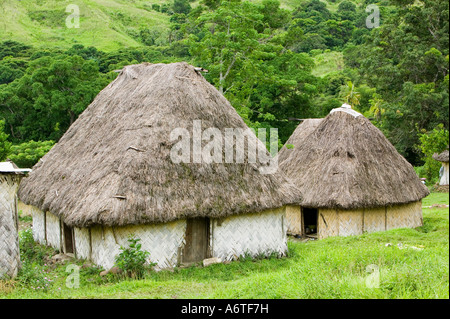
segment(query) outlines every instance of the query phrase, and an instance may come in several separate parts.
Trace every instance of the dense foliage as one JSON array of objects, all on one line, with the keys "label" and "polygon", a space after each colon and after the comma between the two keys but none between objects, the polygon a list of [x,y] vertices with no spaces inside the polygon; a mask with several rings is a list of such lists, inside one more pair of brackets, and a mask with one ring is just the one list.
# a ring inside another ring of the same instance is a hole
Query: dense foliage
[{"label": "dense foliage", "polygon": [[[250,127],[278,127],[281,144],[285,142],[298,124],[294,119],[326,116],[331,109],[347,102],[368,117],[383,131],[399,152],[415,165],[422,165],[428,160],[420,148],[420,136],[437,128],[448,133],[449,119],[448,103],[449,37],[448,23],[449,5],[447,0],[301,0],[293,10],[283,9],[278,0],[245,1],[241,0],[204,0],[195,3],[187,0],[174,0],[170,6],[166,3],[143,6],[147,10],[167,15],[170,22],[168,29],[151,27],[144,24],[127,32],[142,46],[105,52],[98,49],[77,44],[67,50],[52,48],[44,49],[12,41],[0,42],[0,119],[5,121],[3,130],[9,141],[16,145],[33,141],[58,140],[103,87],[116,77],[116,70],[130,63],[186,61],[209,70],[205,77],[223,93]],[[321,74],[313,71],[322,66],[324,56],[332,56],[343,53],[344,62]],[[365,21],[370,13],[367,9],[372,4],[377,4],[380,11],[380,27],[370,29]],[[115,11],[114,16],[121,24],[132,23],[132,19]],[[25,153],[12,146],[12,156]],[[432,168],[430,175],[437,175]]]},{"label": "dense foliage", "polygon": [[[12,146],[9,150],[10,151],[8,156],[18,167],[25,168],[29,168],[34,166],[39,160],[42,157],[53,147],[54,141],[50,140],[46,141],[38,142],[31,140],[31,141],[18,144]],[[0,135],[1,138],[1,132]]]}]

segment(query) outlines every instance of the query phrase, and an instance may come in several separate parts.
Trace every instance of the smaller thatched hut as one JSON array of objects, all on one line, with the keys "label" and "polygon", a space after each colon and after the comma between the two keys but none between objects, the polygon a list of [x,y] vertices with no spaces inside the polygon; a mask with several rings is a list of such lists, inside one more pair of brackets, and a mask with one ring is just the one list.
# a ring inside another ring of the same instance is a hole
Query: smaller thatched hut
[{"label": "smaller thatched hut", "polygon": [[17,200],[17,192],[21,178],[30,169],[19,169],[12,161],[0,162],[0,278],[5,277],[12,278],[16,276],[20,267],[20,257],[18,237],[18,223]]},{"label": "smaller thatched hut", "polygon": [[428,189],[421,183],[412,166],[396,150],[379,129],[361,114],[346,106],[332,110],[326,118],[318,120],[310,120],[302,122],[286,143],[289,147],[283,146],[278,155],[279,168],[302,193],[304,199],[298,201],[298,205],[290,205],[286,207],[286,217],[289,233],[323,238],[338,235],[343,236],[403,227],[416,227],[422,225],[422,212],[421,199],[429,194]]},{"label": "smaller thatched hut", "polygon": [[444,186],[448,186],[449,184],[449,150],[446,150],[441,153],[436,153],[433,155],[433,159],[438,160],[436,161],[442,162],[442,166],[441,171],[439,185]]}]

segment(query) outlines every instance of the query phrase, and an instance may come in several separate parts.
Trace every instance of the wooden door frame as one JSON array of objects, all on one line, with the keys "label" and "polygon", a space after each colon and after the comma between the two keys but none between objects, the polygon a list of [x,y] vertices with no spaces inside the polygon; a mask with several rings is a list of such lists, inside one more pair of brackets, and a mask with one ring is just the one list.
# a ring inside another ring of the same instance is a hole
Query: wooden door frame
[{"label": "wooden door frame", "polygon": [[[210,258],[211,256],[211,219],[208,217],[200,217],[196,218],[190,218],[186,219],[185,243],[180,252],[181,254],[180,263],[185,264],[190,264],[199,262],[203,260],[203,259]],[[188,233],[190,225],[189,224],[203,218],[206,228],[205,233],[205,237],[204,239],[206,240],[205,251],[203,252],[203,256],[204,256],[202,260],[196,260],[186,261],[185,258],[185,250],[189,245],[188,240]]]}]

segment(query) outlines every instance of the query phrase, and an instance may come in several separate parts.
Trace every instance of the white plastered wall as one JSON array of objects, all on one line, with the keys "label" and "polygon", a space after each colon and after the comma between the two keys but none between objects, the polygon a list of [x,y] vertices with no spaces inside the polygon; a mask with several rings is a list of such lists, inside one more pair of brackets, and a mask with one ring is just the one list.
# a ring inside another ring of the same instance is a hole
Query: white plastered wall
[{"label": "white plastered wall", "polygon": [[60,221],[59,217],[58,217],[50,212],[46,212],[46,235],[47,245],[51,246],[59,251],[61,250],[61,232]]},{"label": "white plastered wall", "polygon": [[45,237],[45,213],[33,205],[31,210],[32,220],[32,230],[34,241],[44,245],[46,244]]},{"label": "white plastered wall", "polygon": [[443,162],[442,165],[444,169],[444,172],[440,180],[440,185],[449,185],[449,162]]}]

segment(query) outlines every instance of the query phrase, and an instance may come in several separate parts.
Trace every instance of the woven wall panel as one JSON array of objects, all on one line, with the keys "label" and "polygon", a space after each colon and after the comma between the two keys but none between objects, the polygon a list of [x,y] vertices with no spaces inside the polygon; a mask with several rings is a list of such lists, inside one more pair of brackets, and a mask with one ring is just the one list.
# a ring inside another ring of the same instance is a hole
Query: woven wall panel
[{"label": "woven wall panel", "polygon": [[20,256],[17,224],[18,226],[17,205],[17,199],[16,194],[19,181],[16,176],[8,175],[0,175],[0,278],[8,277],[12,278],[16,276],[20,267]]},{"label": "woven wall panel", "polygon": [[186,220],[179,220],[168,223],[142,226],[143,225],[132,226],[120,228],[115,228],[118,240],[120,245],[127,245],[127,240],[129,235],[133,234],[140,238],[141,238],[142,248],[150,253],[149,260],[158,264],[158,268],[165,268],[177,266],[179,248],[183,246],[186,227]]},{"label": "woven wall panel", "polygon": [[365,209],[364,212],[364,231],[368,232],[368,233],[380,231],[384,231],[386,226],[385,223],[386,216],[385,212],[385,208],[383,207],[384,208]]},{"label": "woven wall panel", "polygon": [[318,235],[319,239],[336,236],[340,235],[339,234],[339,220],[337,211],[333,209],[319,209],[319,214],[318,218],[319,222],[318,229],[319,233]]},{"label": "woven wall panel", "polygon": [[338,212],[339,224],[339,236],[345,236],[358,235],[362,234],[363,230],[363,211],[353,211],[341,210]]},{"label": "woven wall panel", "polygon": [[263,255],[270,255],[273,251],[280,255],[284,255],[287,249],[287,239],[286,235],[287,227],[285,220],[284,208],[281,208],[273,210],[269,210],[261,213],[240,215],[231,216],[221,220],[212,220],[212,229],[211,233],[212,239],[212,247],[213,257],[218,257],[225,261],[233,260],[248,253],[252,256]]},{"label": "woven wall panel", "polygon": [[92,253],[91,258],[94,263],[101,266],[105,269],[109,269],[114,266],[115,256],[120,253],[119,246],[115,242],[114,236],[111,228],[97,226],[91,228],[92,249]]},{"label": "woven wall panel", "polygon": [[398,205],[391,207],[387,207],[387,229],[402,228],[406,227],[413,228],[418,227],[422,225],[422,205],[420,200],[416,202],[402,205]]},{"label": "woven wall panel", "polygon": [[51,246],[59,251],[60,251],[61,247],[61,237],[60,222],[59,217],[58,217],[51,213],[50,212],[46,212],[46,229],[47,245]]},{"label": "woven wall panel", "polygon": [[75,226],[74,231],[74,235],[76,254],[77,258],[85,259],[89,259],[90,257],[90,240],[89,229],[85,228],[76,228]]},{"label": "woven wall panel", "polygon": [[93,262],[104,267],[105,269],[109,269],[114,266],[115,258],[120,252],[120,246],[128,246],[128,237],[132,234],[141,239],[142,249],[151,253],[149,257],[151,262],[155,262],[159,268],[165,268],[177,266],[179,249],[184,243],[184,238],[186,226],[186,220],[179,220],[172,222],[163,224],[151,225],[139,225],[120,227],[105,227],[102,234],[101,227],[95,227],[91,229],[92,245],[92,258]]},{"label": "woven wall panel", "polygon": [[32,217],[32,227],[33,237],[35,241],[39,243],[44,245],[46,244],[45,239],[45,216],[44,212],[33,206],[31,211]]},{"label": "woven wall panel", "polygon": [[301,207],[299,206],[295,206],[289,205],[285,207],[286,215],[287,232],[288,234],[301,235],[302,233],[302,216]]}]

